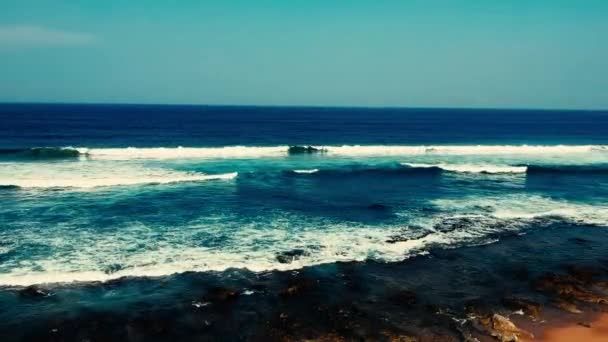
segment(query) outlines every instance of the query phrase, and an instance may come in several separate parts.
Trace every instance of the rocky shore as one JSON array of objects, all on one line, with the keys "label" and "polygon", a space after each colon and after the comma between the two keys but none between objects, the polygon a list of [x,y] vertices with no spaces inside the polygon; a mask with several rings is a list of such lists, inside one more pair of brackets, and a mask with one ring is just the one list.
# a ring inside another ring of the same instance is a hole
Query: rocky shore
[{"label": "rocky shore", "polygon": [[608,238],[608,233],[601,229],[577,228],[552,228],[521,236],[505,237],[500,243],[448,250],[430,250],[428,254],[397,263],[356,262],[328,264],[286,272],[252,273],[241,269],[215,273],[188,273],[160,278],[125,278],[103,283],[42,285],[0,289],[0,335],[7,341],[29,340],[46,341],[103,341],[112,340],[143,341],[190,340],[213,341],[435,341],[558,341],[566,328],[573,340],[594,341],[591,336],[602,336],[608,309],[608,255],[603,247]]}]

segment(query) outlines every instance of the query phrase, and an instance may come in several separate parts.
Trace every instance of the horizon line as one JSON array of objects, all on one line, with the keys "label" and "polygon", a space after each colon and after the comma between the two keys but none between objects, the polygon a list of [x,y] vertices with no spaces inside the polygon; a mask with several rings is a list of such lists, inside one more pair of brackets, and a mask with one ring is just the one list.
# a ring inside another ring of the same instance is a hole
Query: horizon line
[{"label": "horizon line", "polygon": [[148,103],[126,102],[86,102],[42,101],[38,102],[34,101],[18,101],[10,102],[0,101],[0,105],[88,105],[111,106],[159,106],[192,107],[218,107],[251,108],[306,108],[329,109],[382,109],[411,110],[481,110],[504,111],[575,111],[598,112],[608,112],[608,108],[602,109],[576,108],[521,107],[468,107],[464,106],[460,107],[440,106],[412,106],[390,105],[385,106],[381,105],[308,105],[296,104],[292,105],[282,104],[233,104],[211,103]]}]

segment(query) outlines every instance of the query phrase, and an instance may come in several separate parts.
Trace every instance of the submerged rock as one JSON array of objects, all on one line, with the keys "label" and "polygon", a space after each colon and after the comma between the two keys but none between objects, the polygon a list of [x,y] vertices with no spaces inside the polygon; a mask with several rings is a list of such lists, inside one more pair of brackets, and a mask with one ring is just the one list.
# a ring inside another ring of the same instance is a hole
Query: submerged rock
[{"label": "submerged rock", "polygon": [[41,298],[48,297],[52,294],[49,291],[38,287],[39,286],[32,285],[22,289],[18,292],[20,297],[25,298]]},{"label": "submerged rock", "polygon": [[394,304],[410,306],[415,305],[418,301],[416,293],[412,291],[408,290],[401,290],[395,294],[391,296],[390,296],[389,300]]},{"label": "submerged rock", "polygon": [[317,282],[311,279],[298,279],[293,282],[285,289],[280,291],[279,295],[283,297],[290,297],[298,295],[316,286]]},{"label": "submerged rock", "polygon": [[570,313],[577,314],[583,313],[582,312],[582,311],[578,309],[578,307],[574,304],[570,302],[563,300],[558,299],[553,302],[553,305],[558,308]]},{"label": "submerged rock", "polygon": [[535,286],[536,290],[547,293],[554,294],[563,299],[573,299],[589,303],[600,304],[608,304],[608,297],[605,295],[593,292],[581,286],[582,281],[570,276],[561,276],[553,274],[548,274],[543,276],[536,281]]},{"label": "submerged rock", "polygon": [[217,287],[211,289],[208,293],[206,297],[211,301],[216,302],[227,302],[232,301],[238,298],[240,294],[239,291],[229,288]]},{"label": "submerged rock", "polygon": [[374,203],[367,206],[368,209],[376,211],[390,211],[391,209],[391,207],[390,206],[378,203]]},{"label": "submerged rock", "polygon": [[512,310],[522,310],[525,315],[535,320],[540,319],[541,309],[541,304],[528,299],[513,297],[503,298],[503,304],[508,308]]},{"label": "submerged rock", "polygon": [[123,269],[124,267],[120,264],[113,264],[106,266],[104,269],[104,273],[107,274],[112,274],[117,272]]},{"label": "submerged rock", "polygon": [[287,264],[291,263],[296,260],[303,256],[307,256],[310,255],[308,252],[302,249],[294,249],[296,250],[287,251],[279,253],[276,257],[277,261],[281,263]]}]

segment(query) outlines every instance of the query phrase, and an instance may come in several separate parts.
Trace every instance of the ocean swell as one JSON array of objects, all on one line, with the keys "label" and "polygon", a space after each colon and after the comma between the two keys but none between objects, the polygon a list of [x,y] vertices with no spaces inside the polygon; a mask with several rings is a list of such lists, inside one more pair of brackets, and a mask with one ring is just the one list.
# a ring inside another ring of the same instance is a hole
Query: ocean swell
[{"label": "ocean swell", "polygon": [[0,150],[0,157],[4,158],[29,159],[66,159],[82,157],[110,160],[152,159],[232,158],[258,158],[321,153],[330,156],[410,156],[433,155],[539,155],[548,154],[556,155],[571,154],[608,154],[608,148],[603,145],[453,145],[408,146],[404,145],[344,145],[342,146],[236,146],[214,147],[161,147],[143,148],[129,147],[123,148],[49,147],[22,149],[8,149]]}]

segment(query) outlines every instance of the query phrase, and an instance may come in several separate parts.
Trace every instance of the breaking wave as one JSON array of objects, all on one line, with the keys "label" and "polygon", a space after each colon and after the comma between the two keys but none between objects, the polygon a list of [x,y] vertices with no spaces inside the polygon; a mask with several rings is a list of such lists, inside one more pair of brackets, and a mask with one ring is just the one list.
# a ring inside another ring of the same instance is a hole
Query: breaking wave
[{"label": "breaking wave", "polygon": [[213,180],[229,180],[237,177],[238,172],[211,175],[203,174],[172,172],[163,172],[165,173],[137,174],[127,176],[109,175],[101,175],[90,177],[83,175],[75,175],[68,177],[33,177],[6,179],[0,179],[0,188],[5,188],[9,189],[14,188],[89,188],[151,184],[164,184],[184,182],[193,182]]},{"label": "breaking wave", "polygon": [[[53,247],[58,249],[56,257],[33,264],[12,264],[10,259],[5,264],[11,271],[7,273],[0,273],[0,286],[24,286],[42,283],[55,283],[105,281],[122,277],[154,277],[186,272],[223,271],[230,268],[246,269],[255,272],[298,269],[303,267],[336,262],[363,261],[396,262],[427,253],[436,248],[451,248],[493,243],[506,236],[563,223],[607,226],[608,207],[552,200],[542,196],[522,196],[478,197],[432,201],[441,210],[439,214],[405,223],[378,227],[352,223],[333,223],[285,214],[263,222],[234,222],[229,217],[221,223],[214,219],[211,225],[189,224],[180,229],[181,234],[164,234],[161,244],[157,239],[156,228],[140,224],[120,228],[121,238],[117,240],[113,234],[81,235],[71,232],[70,241],[54,240]],[[201,233],[214,235],[229,234],[229,238],[224,245],[211,248],[198,245]],[[36,244],[46,244],[54,232],[43,231],[39,234],[22,237]],[[297,229],[288,229],[284,222],[301,222]],[[16,238],[0,235],[8,241]],[[72,249],[73,244],[77,244],[80,248]]]},{"label": "breaking wave", "polygon": [[507,173],[526,173],[528,168],[527,166],[493,165],[487,164],[449,164],[443,163],[433,164],[411,163],[402,163],[402,165],[414,168],[436,168],[451,172],[474,173],[486,173],[490,174]]},{"label": "breaking wave", "polygon": [[345,145],[341,146],[237,146],[215,147],[166,147],[144,148],[129,147],[125,148],[102,148],[68,147],[59,148],[49,147],[22,149],[8,149],[0,150],[0,158],[37,159],[66,159],[84,157],[95,159],[116,160],[143,159],[177,159],[200,158],[250,158],[273,157],[319,153],[324,155],[345,156],[408,156],[431,155],[500,155],[571,154],[608,153],[608,147],[603,145],[461,145],[457,146],[445,145],[413,146],[399,145]]}]

